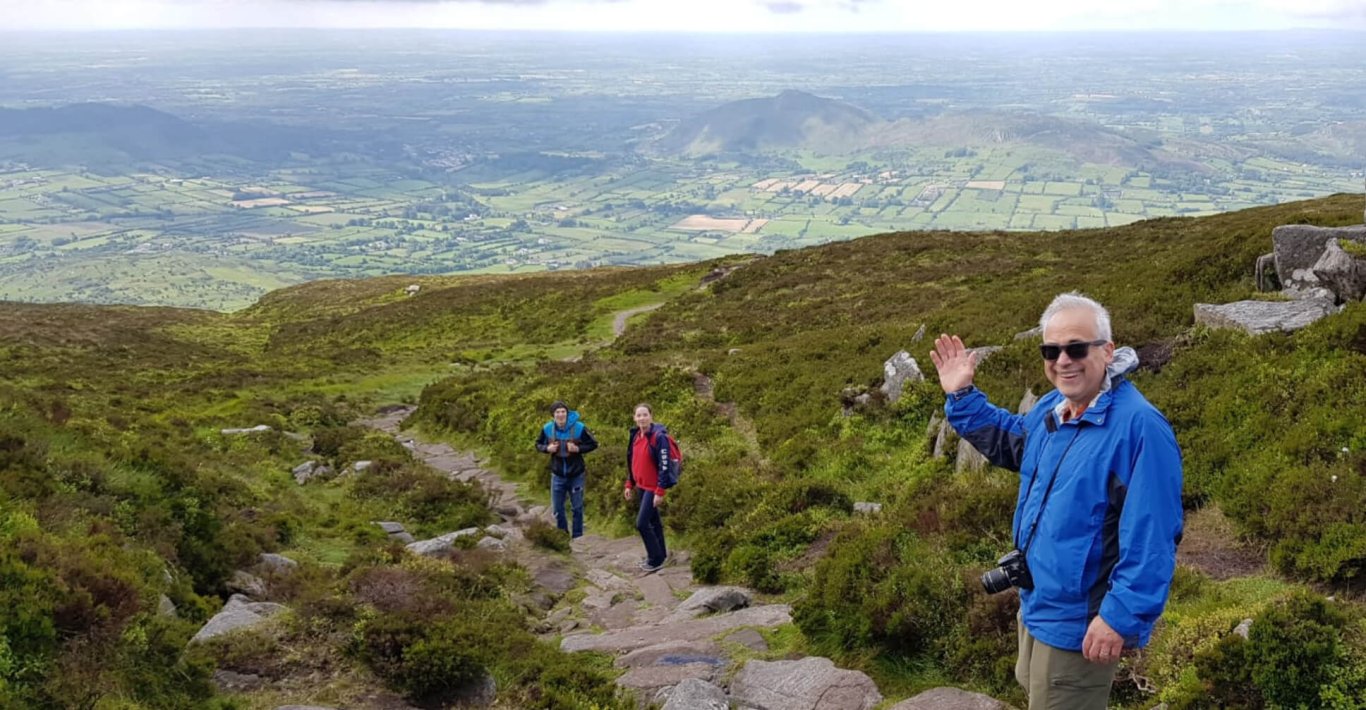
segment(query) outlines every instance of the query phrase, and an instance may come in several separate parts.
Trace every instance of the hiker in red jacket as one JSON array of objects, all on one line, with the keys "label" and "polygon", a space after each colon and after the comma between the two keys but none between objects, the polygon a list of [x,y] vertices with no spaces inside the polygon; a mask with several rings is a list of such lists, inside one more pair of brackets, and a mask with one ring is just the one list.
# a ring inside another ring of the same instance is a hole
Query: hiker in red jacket
[{"label": "hiker in red jacket", "polygon": [[634,413],[635,427],[631,428],[626,456],[627,474],[624,492],[625,500],[631,501],[634,489],[638,488],[641,493],[636,525],[646,548],[647,556],[639,565],[646,574],[658,571],[666,562],[667,552],[662,521],[658,512],[666,491],[660,484],[660,471],[670,465],[670,442],[665,426],[653,422],[651,406],[642,402],[636,406]]}]

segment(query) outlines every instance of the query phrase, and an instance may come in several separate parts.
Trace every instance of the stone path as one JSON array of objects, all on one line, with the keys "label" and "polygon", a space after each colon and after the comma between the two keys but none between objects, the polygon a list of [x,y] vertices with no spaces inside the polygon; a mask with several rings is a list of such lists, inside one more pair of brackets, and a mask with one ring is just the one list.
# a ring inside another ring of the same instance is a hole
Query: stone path
[{"label": "stone path", "polygon": [[[791,624],[791,609],[785,605],[751,605],[752,595],[743,589],[699,587],[692,582],[689,552],[673,549],[669,564],[657,573],[645,575],[638,567],[644,548],[637,537],[613,539],[590,533],[573,542],[570,556],[558,555],[535,548],[524,540],[520,530],[535,519],[553,520],[542,506],[529,507],[519,495],[518,485],[503,480],[472,455],[443,444],[419,441],[399,430],[400,423],[413,410],[405,407],[359,423],[390,433],[421,460],[461,481],[478,481],[490,494],[490,507],[501,516],[507,553],[528,569],[537,586],[534,603],[544,615],[538,629],[546,639],[561,637],[561,650],[627,654],[618,659],[618,666],[628,669],[617,684],[638,693],[643,703],[652,700],[654,693],[689,678],[715,681],[738,668],[722,646],[749,654],[768,648],[762,637],[751,629]],[[712,607],[726,610],[711,614]]]},{"label": "stone path", "polygon": [[635,315],[655,310],[666,304],[664,302],[642,306],[617,312],[613,322],[613,331],[614,337],[619,337],[623,335],[626,329],[629,319]]}]

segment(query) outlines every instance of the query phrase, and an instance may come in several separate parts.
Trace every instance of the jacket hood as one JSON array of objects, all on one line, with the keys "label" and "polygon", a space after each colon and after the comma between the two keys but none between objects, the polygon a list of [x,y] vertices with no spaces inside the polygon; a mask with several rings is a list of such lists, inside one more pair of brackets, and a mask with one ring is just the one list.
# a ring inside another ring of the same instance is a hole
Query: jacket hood
[{"label": "jacket hood", "polygon": [[[565,425],[561,427],[556,424],[555,428],[564,431],[569,429],[579,422],[580,416],[577,411],[570,411],[567,416]],[[553,425],[553,418],[552,420],[551,419]]]},{"label": "jacket hood", "polygon": [[1112,361],[1107,367],[1106,372],[1107,376],[1102,385],[1102,392],[1107,391],[1128,374],[1136,370],[1139,364],[1139,359],[1135,350],[1131,347],[1125,346],[1115,350]]}]

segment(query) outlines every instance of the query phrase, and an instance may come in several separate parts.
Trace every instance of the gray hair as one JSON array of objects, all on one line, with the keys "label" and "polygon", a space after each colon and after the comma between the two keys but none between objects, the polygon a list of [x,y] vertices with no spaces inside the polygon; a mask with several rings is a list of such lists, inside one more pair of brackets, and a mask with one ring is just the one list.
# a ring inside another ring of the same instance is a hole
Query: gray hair
[{"label": "gray hair", "polygon": [[1060,312],[1067,310],[1082,309],[1090,310],[1094,314],[1098,338],[1108,341],[1112,340],[1110,314],[1099,302],[1074,291],[1056,296],[1041,316],[1039,324],[1041,332],[1045,330],[1050,320]]}]

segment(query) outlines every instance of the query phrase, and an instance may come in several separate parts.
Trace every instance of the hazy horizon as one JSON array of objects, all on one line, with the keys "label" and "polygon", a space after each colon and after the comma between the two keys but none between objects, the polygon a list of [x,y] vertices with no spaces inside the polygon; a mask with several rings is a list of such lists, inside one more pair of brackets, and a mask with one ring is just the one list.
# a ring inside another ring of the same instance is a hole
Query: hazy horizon
[{"label": "hazy horizon", "polygon": [[1366,6],[1355,0],[1155,0],[1109,5],[1080,0],[1043,0],[1028,4],[1004,0],[982,0],[969,4],[922,4],[904,0],[697,0],[686,5],[656,0],[251,0],[229,4],[216,0],[58,0],[37,4],[15,0],[0,0],[0,25],[15,31],[135,29],[205,29],[252,28],[549,30],[553,31],[759,33],[1000,32],[1173,30],[1211,32],[1298,29],[1366,29]]}]

